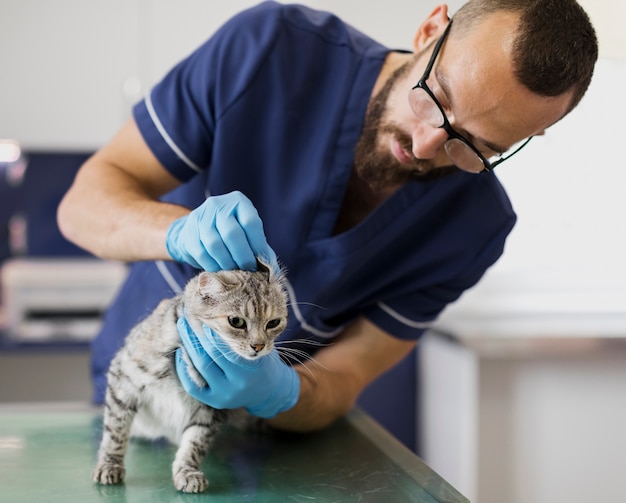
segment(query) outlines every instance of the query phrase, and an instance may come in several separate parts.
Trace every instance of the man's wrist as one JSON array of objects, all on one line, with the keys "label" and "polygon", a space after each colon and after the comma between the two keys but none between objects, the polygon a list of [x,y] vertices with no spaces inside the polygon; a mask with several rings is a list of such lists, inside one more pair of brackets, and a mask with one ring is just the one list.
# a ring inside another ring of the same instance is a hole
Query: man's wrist
[{"label": "man's wrist", "polygon": [[167,230],[165,242],[166,249],[169,255],[173,260],[181,262],[182,258],[180,254],[176,245],[180,231],[182,225],[187,216],[182,216],[171,223]]}]

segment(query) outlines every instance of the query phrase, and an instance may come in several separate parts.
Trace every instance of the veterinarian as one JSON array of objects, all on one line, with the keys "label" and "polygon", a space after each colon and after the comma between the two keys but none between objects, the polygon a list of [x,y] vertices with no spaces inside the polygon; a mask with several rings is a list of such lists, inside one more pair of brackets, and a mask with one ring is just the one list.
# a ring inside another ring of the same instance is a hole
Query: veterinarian
[{"label": "veterinarian", "polygon": [[272,357],[253,365],[222,355],[212,344],[218,334],[193,334],[180,322],[181,337],[209,387],[197,387],[187,378],[184,364],[176,367],[185,389],[198,399],[218,408],[244,407],[280,428],[303,431],[324,427],[347,412],[367,385],[404,358],[443,309],[476,283],[501,254],[516,217],[496,174],[500,164],[578,105],[590,81],[597,56],[597,38],[585,12],[572,0],[471,0],[451,17],[445,4],[437,6],[415,31],[411,52],[388,49],[332,15],[304,7],[265,2],[234,17],[147,93],[118,134],[83,166],[59,208],[58,220],[65,237],[100,257],[134,262],[127,281],[107,314],[102,331],[93,344],[93,373],[96,401],[102,401],[108,363],[129,330],[164,298],[176,294],[197,270],[255,269],[255,255],[286,268],[290,301],[289,325],[280,343],[299,359],[312,352],[316,362],[288,365]]}]

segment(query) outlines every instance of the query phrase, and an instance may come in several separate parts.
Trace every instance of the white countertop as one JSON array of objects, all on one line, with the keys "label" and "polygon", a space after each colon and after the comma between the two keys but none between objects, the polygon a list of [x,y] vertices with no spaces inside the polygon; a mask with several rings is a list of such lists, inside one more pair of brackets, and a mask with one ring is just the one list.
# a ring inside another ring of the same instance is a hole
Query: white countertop
[{"label": "white countertop", "polygon": [[488,273],[478,285],[464,294],[457,302],[446,309],[435,325],[435,330],[452,336],[482,356],[526,356],[536,354],[556,354],[560,355],[587,354],[594,351],[626,350],[626,282],[621,281],[622,275],[603,276],[595,271],[591,274],[575,273],[567,269],[554,268],[550,271],[539,271],[528,268],[523,272],[506,272],[496,267]]},{"label": "white countertop", "polygon": [[488,272],[479,284],[465,293],[458,301],[447,308],[436,324],[437,328],[461,338],[484,337],[506,338],[511,337],[626,337],[626,282],[621,274],[601,274],[596,270],[578,271],[555,267],[549,270],[528,268],[518,271],[505,271],[497,266]]}]

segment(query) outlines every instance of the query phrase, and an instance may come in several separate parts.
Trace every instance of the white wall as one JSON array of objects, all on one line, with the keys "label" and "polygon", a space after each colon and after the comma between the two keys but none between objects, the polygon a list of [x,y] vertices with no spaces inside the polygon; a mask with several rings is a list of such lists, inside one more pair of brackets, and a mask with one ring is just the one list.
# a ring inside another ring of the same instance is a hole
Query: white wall
[{"label": "white wall", "polygon": [[602,58],[626,60],[626,29],[624,29],[624,22],[626,19],[626,3],[621,0],[579,0],[579,2],[588,13],[596,29],[598,36],[600,48],[600,55]]},{"label": "white wall", "polygon": [[[185,0],[178,2],[172,2],[168,0],[154,0],[146,5],[155,20],[155,27],[148,43],[153,47],[155,52],[151,75],[153,81],[160,76],[173,64],[199,44],[227,18],[243,8],[257,4],[258,0],[231,0],[227,2],[208,2],[204,0]],[[384,2],[365,2],[361,0],[305,0],[298,2],[319,9],[334,12],[357,28],[393,48],[410,49],[413,36],[419,24],[437,4],[437,2],[406,0],[391,0]],[[452,11],[462,4],[461,0],[454,0],[448,3]],[[154,63],[157,58],[156,53],[160,62]]]},{"label": "white wall", "polygon": [[[81,0],[0,0],[0,67],[3,77],[0,89],[0,137],[15,137],[26,147],[77,150],[92,150],[104,144],[128,117],[131,105],[176,62],[186,55],[205,39],[224,21],[236,12],[258,2],[251,0],[208,1],[204,0],[110,0],[106,2],[85,2]],[[410,48],[412,37],[419,24],[438,3],[410,0],[388,0],[384,2],[365,2],[358,0],[303,0],[304,4],[336,12],[358,28],[394,48]],[[625,17],[626,4],[613,0],[582,0],[599,30],[603,57],[622,57],[626,38],[621,22]],[[463,1],[448,1],[451,12],[456,11]]]},{"label": "white wall", "polygon": [[[99,2],[86,2],[82,0],[0,0],[0,68],[3,74],[0,89],[0,137],[16,138],[27,148],[36,149],[93,150],[104,144],[129,116],[131,106],[173,65],[188,54],[228,18],[240,10],[259,2],[252,0],[210,1],[206,0],[111,0]],[[304,4],[337,12],[357,27],[394,48],[410,48],[413,36],[420,22],[434,7],[435,3],[406,0],[389,0],[383,2],[304,0]],[[458,7],[460,0],[454,0],[450,8]]]}]

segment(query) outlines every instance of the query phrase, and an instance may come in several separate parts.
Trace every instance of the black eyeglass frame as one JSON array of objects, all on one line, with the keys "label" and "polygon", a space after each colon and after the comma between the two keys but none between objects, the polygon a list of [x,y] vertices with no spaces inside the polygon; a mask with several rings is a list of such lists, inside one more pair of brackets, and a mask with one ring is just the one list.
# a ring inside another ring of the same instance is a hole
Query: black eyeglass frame
[{"label": "black eyeglass frame", "polygon": [[453,21],[451,18],[444,32],[435,45],[433,52],[422,76],[411,90],[412,93],[417,87],[426,92],[440,111],[443,119],[443,124],[437,127],[445,130],[449,137],[447,141],[451,139],[457,139],[470,148],[482,162],[484,167],[484,171],[490,172],[497,166],[517,153],[530,142],[533,136],[528,137],[523,143],[507,156],[498,158],[495,162],[491,162],[468,140],[460,134],[452,127],[442,106],[432,91],[431,91],[426,82],[429,77],[440,50],[450,30]]}]

